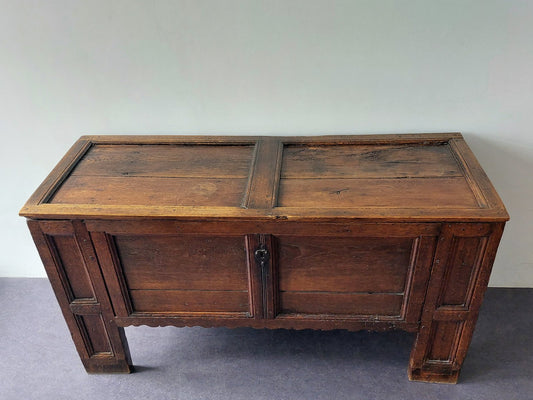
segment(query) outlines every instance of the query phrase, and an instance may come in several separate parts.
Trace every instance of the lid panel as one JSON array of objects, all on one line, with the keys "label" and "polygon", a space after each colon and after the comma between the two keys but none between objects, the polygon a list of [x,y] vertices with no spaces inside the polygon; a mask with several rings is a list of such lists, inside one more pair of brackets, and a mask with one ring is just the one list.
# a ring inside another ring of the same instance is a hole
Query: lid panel
[{"label": "lid panel", "polygon": [[479,204],[466,179],[461,167],[452,153],[449,145],[443,143],[421,144],[336,144],[315,146],[310,144],[289,145],[285,147],[279,190],[277,207],[326,208],[349,208],[372,207],[403,208],[479,208]]},{"label": "lid panel", "polygon": [[98,144],[93,146],[77,164],[72,172],[47,202],[53,204],[79,204],[165,206],[199,206],[240,207],[245,194],[254,146],[213,145],[189,145],[185,144],[173,145],[102,145]]},{"label": "lid panel", "polygon": [[436,134],[285,137],[210,136],[84,136],[77,141],[29,199],[19,214],[31,218],[61,219],[70,218],[210,218],[320,221],[344,219],[391,221],[506,221],[509,217],[501,200],[483,170],[459,133]]}]

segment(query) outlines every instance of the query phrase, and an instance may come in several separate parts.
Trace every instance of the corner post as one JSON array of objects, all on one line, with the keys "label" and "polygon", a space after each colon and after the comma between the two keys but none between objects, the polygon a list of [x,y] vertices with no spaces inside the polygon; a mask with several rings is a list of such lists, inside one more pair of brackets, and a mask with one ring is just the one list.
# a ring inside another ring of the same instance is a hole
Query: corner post
[{"label": "corner post", "polygon": [[497,248],[503,231],[504,223],[454,223],[443,225],[437,248],[422,314],[420,326],[410,359],[408,374],[410,380],[443,383],[456,383],[473,334],[483,296],[487,287]]},{"label": "corner post", "polygon": [[83,365],[88,373],[131,373],[132,364],[124,329],[114,323],[114,314],[88,232],[81,221],[46,221],[28,220],[28,225],[62,312]]}]

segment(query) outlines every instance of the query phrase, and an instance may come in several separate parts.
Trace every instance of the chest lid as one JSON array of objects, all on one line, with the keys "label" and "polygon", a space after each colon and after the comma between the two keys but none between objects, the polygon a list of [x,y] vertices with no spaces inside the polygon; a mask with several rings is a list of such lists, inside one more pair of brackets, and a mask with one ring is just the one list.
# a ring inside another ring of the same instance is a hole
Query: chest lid
[{"label": "chest lid", "polygon": [[213,218],[321,220],[326,219],[413,220],[507,220],[508,216],[498,195],[460,134],[434,134],[292,137],[170,136],[85,136],[79,139],[23,207],[20,215],[35,218],[81,218],[85,217],[116,218],[140,217],[151,218]]}]

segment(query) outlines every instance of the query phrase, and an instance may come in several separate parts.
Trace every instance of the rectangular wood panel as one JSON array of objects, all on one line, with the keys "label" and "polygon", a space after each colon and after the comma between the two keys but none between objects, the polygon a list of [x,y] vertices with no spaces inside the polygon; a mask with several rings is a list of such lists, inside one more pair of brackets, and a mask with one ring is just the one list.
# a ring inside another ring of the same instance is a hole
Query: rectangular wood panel
[{"label": "rectangular wood panel", "polygon": [[448,266],[443,287],[441,298],[439,302],[440,306],[466,306],[468,302],[470,293],[473,288],[472,285],[478,271],[486,245],[487,237],[456,237],[454,240],[451,253],[452,255],[447,262]]},{"label": "rectangular wood panel", "polygon": [[130,293],[132,298],[133,308],[134,312],[177,313],[188,313],[199,312],[204,313],[217,312],[246,313],[250,312],[250,308],[248,294],[246,291],[214,291],[184,290],[132,290]]},{"label": "rectangular wood panel", "polygon": [[66,275],[67,280],[74,299],[78,298],[93,298],[94,294],[84,260],[78,245],[74,236],[66,235],[47,235],[48,239],[54,250],[56,256],[57,256],[62,268],[62,272]]},{"label": "rectangular wood panel", "polygon": [[112,353],[112,349],[108,337],[102,318],[100,314],[93,315],[76,316],[81,322],[87,335],[88,346],[87,347],[91,356],[100,353]]},{"label": "rectangular wood panel", "polygon": [[246,258],[246,246],[244,237],[214,237],[183,235],[132,235],[128,236],[115,236],[114,241],[125,278],[129,289],[160,289],[229,290],[248,291],[248,282]]},{"label": "rectangular wood panel", "polygon": [[281,312],[284,314],[312,314],[366,316],[372,315],[387,316],[399,316],[401,311],[403,296],[394,294],[371,294],[325,293],[315,292],[311,293],[299,292],[280,292]]},{"label": "rectangular wood panel", "polygon": [[219,145],[157,144],[148,145],[130,144],[94,144],[78,162],[56,191],[46,201],[52,204],[95,204],[117,206],[139,205],[154,206],[204,206],[239,207],[245,195],[253,154],[254,146]]},{"label": "rectangular wood panel", "polygon": [[375,292],[387,292],[394,293],[403,292],[409,267],[413,238],[368,238],[334,237],[293,237],[279,236],[279,283],[281,291]]},{"label": "rectangular wood panel", "polygon": [[461,322],[444,322],[440,321],[433,323],[432,330],[433,339],[432,340],[432,345],[429,351],[428,360],[443,361],[448,361],[454,358],[454,354],[459,340],[458,331],[462,327],[463,323]]}]

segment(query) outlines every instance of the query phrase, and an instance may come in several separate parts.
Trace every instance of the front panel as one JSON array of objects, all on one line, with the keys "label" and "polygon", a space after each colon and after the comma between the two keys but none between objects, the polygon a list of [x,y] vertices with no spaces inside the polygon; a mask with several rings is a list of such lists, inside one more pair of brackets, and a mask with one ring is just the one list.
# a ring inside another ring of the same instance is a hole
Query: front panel
[{"label": "front panel", "polygon": [[[248,316],[252,314],[250,300],[248,270],[246,258],[246,245],[244,236],[220,236],[153,234],[113,234],[98,232],[93,232],[96,249],[103,264],[106,281],[110,285],[122,288],[122,296],[113,299],[120,316],[143,313],[177,315],[227,315]],[[100,240],[103,234],[106,240]]]},{"label": "front panel", "polygon": [[378,320],[404,320],[414,323],[418,318],[420,310],[420,297],[424,295],[423,288],[427,277],[436,238],[415,236],[403,237],[355,236],[311,236],[277,236],[278,252],[279,296],[280,302],[279,317],[310,318],[354,318]]}]

